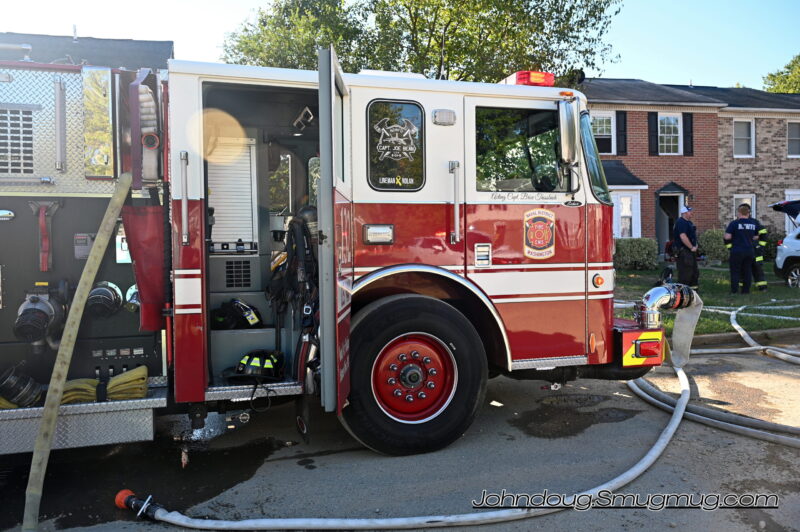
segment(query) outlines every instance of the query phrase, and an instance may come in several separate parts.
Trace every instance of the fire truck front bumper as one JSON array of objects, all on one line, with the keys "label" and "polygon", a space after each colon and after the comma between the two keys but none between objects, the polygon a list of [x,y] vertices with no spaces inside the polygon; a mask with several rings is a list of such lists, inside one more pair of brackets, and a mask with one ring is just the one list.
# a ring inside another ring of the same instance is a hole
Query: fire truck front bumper
[{"label": "fire truck front bumper", "polygon": [[653,329],[641,329],[635,321],[616,319],[614,329],[614,360],[619,361],[622,368],[628,368],[648,366],[658,366],[663,363],[665,352],[665,336],[663,328]]}]

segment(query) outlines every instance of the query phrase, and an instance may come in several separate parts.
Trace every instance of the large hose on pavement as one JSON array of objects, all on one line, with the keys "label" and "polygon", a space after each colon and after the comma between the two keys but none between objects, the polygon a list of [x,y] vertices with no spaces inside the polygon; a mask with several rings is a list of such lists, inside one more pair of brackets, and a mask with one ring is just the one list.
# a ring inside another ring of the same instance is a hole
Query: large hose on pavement
[{"label": "large hose on pavement", "polygon": [[120,176],[99,228],[76,290],[67,318],[50,381],[37,437],[35,443],[26,493],[22,531],[33,531],[37,529],[43,484],[56,427],[56,423],[65,383],[86,302],[111,237],[114,233],[120,212],[128,194],[132,181],[130,173],[125,173]]},{"label": "large hose on pavement", "polygon": [[[118,494],[116,502],[119,507],[133,510],[152,519],[188,528],[211,530],[222,530],[345,529],[363,530],[368,529],[416,529],[488,524],[513,521],[563,511],[566,507],[508,509],[486,512],[449,515],[436,515],[378,519],[366,518],[269,518],[234,521],[191,518],[175,511],[169,511],[147,499],[142,501],[127,489]],[[670,420],[651,449],[633,467],[606,483],[566,498],[565,506],[570,507],[578,497],[587,496],[594,498],[603,490],[614,491],[630,483],[648,469],[664,451],[678,427],[689,399],[690,391],[688,379],[680,367],[674,368],[681,385],[681,395]]]},{"label": "large hose on pavement", "polygon": [[[772,423],[727,412],[689,405],[685,417],[693,421],[734,433],[800,449],[800,438],[774,434],[765,431],[774,431],[800,435],[800,427]],[[761,346],[737,322],[737,314],[744,309],[746,305],[729,312],[713,309],[712,311],[730,313],[730,323],[750,347],[730,349],[706,349],[690,350],[690,354],[727,354],[732,351],[736,353],[757,352],[766,354],[794,364],[800,363],[800,358],[792,355],[795,350]],[[675,399],[655,388],[642,378],[627,383],[629,388],[638,396],[650,404],[669,412],[675,408]],[[779,308],[794,308],[793,307],[767,307],[772,309]],[[679,321],[676,317],[676,330]],[[673,334],[673,343],[676,335]]]}]

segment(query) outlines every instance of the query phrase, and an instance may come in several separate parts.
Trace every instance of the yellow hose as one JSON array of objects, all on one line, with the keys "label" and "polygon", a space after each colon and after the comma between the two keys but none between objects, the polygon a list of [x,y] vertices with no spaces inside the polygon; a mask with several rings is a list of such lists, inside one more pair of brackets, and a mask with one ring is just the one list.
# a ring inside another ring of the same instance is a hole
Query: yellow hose
[{"label": "yellow hose", "polygon": [[[148,374],[146,366],[141,366],[113,377],[109,381],[107,387],[107,400],[113,400],[141,399],[145,397],[147,392],[147,378]],[[96,401],[96,391],[99,381],[95,379],[77,379],[66,382],[61,404],[82,403]]]},{"label": "yellow hose", "polygon": [[[106,395],[108,401],[139,399],[146,397],[148,371],[146,366],[141,366],[113,377],[108,382]],[[85,378],[71,380],[66,382],[60,404],[95,402],[97,398],[96,390],[100,380]],[[0,409],[10,409],[17,408],[19,406],[0,396]]]},{"label": "yellow hose", "polygon": [[43,483],[56,426],[56,422],[76,339],[86,302],[110,239],[116,228],[118,218],[130,188],[132,179],[130,173],[123,173],[117,181],[115,191],[108,205],[83,271],[70,308],[51,377],[38,434],[35,442],[29,478],[27,485],[22,530],[33,531],[38,528],[38,517],[41,500]]}]

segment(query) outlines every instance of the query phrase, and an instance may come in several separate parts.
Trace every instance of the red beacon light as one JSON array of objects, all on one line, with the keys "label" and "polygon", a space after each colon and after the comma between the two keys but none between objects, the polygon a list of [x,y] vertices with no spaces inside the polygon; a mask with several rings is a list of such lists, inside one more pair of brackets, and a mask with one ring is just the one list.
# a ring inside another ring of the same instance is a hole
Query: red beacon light
[{"label": "red beacon light", "polygon": [[532,71],[518,71],[504,79],[501,83],[506,84],[553,87],[555,83],[555,77],[553,73]]}]

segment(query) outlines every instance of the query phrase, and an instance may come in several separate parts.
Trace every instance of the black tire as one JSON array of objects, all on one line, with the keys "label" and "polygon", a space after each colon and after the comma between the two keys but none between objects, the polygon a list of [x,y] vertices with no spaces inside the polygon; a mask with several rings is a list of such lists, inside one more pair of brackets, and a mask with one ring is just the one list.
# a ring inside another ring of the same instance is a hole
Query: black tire
[{"label": "black tire", "polygon": [[786,271],[786,280],[787,286],[795,288],[800,287],[800,263],[794,263],[789,266]]},{"label": "black tire", "polygon": [[[351,371],[351,389],[348,401],[340,419],[347,430],[365,446],[381,453],[392,455],[404,455],[428,452],[445,447],[460,437],[470,425],[485,397],[487,377],[487,363],[482,341],[469,320],[455,308],[439,300],[419,295],[397,295],[376,301],[361,310],[352,322],[350,355]],[[411,396],[412,400],[406,407],[418,411],[402,412],[392,407],[393,397],[385,398],[396,389],[400,389],[404,400]],[[387,369],[392,363],[400,368],[388,376],[397,375],[398,385],[383,386]],[[395,352],[404,352],[411,346],[406,362],[395,362]],[[441,360],[438,371],[428,376]],[[432,380],[437,387],[427,390]],[[405,420],[394,416],[409,416]],[[420,392],[427,397],[418,399]]]}]

